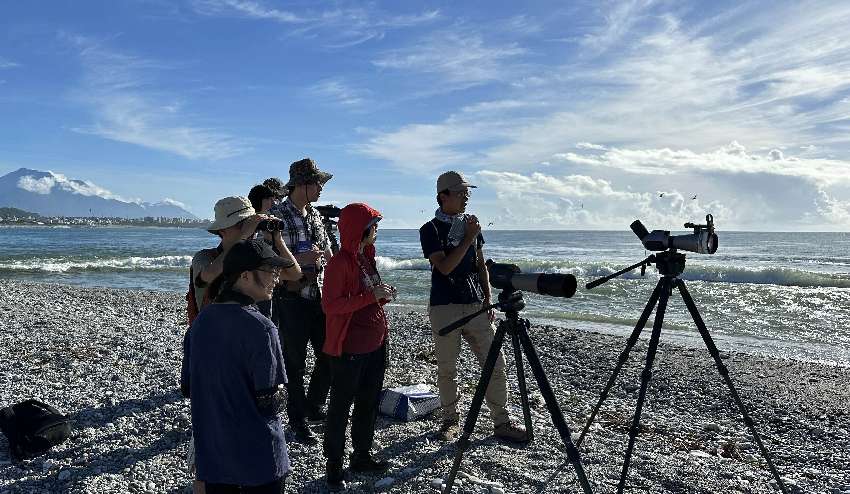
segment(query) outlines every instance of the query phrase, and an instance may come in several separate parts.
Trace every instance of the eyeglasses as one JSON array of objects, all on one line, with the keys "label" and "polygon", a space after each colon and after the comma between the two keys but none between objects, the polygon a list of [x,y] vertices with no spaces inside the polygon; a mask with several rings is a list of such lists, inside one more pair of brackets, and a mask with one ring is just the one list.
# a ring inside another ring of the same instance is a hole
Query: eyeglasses
[{"label": "eyeglasses", "polygon": [[271,270],[258,268],[254,271],[259,271],[272,274],[275,278],[279,278],[280,274],[279,270],[277,269],[273,269]]},{"label": "eyeglasses", "polygon": [[451,191],[457,196],[465,198],[469,198],[472,192],[468,189],[464,189],[466,190],[458,191]]}]

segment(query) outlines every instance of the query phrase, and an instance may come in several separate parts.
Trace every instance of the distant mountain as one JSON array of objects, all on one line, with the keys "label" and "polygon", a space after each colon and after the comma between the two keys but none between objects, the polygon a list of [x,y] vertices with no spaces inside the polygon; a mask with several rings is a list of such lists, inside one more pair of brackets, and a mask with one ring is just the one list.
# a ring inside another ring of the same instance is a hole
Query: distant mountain
[{"label": "distant mountain", "polygon": [[0,207],[0,218],[17,217],[17,218],[36,217],[41,216],[36,213],[30,212],[15,208],[7,207]]},{"label": "distant mountain", "polygon": [[0,207],[12,207],[34,212],[46,216],[115,217],[132,218],[159,217],[199,219],[175,201],[167,199],[158,203],[135,202],[127,201],[115,196],[110,192],[88,181],[67,178],[63,175],[49,171],[41,171],[22,168],[0,177]]}]

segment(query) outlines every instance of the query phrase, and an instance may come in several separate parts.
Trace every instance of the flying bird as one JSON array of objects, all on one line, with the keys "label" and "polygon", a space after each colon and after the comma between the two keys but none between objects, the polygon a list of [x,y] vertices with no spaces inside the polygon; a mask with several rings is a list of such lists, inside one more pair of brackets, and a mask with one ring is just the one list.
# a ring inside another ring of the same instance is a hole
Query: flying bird
[{"label": "flying bird", "polygon": [[659,198],[663,198],[664,197],[664,193],[663,192],[659,194]]},{"label": "flying bird", "polygon": [[493,226],[494,224],[493,222],[489,222],[487,226],[490,227],[488,226]]}]

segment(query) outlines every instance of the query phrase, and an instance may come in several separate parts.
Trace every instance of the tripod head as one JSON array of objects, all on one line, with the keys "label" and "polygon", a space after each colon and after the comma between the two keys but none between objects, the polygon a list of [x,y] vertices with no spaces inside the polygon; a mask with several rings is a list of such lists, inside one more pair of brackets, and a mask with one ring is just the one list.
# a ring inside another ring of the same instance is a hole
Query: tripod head
[{"label": "tripod head", "polygon": [[483,313],[492,309],[496,309],[505,314],[506,318],[512,321],[518,320],[519,316],[519,312],[525,308],[525,304],[522,292],[511,288],[506,288],[501,291],[498,296],[498,302],[485,306],[481,309],[450,324],[440,329],[438,332],[442,337],[457,329],[465,325],[473,319]]},{"label": "tripod head", "polygon": [[646,267],[653,264],[655,265],[662,277],[675,278],[679,276],[684,270],[685,266],[685,255],[676,251],[677,250],[672,248],[649,256],[646,259],[612,274],[592,281],[586,284],[586,289],[591,289],[596,287],[637,268],[641,268],[641,276],[645,276]]}]

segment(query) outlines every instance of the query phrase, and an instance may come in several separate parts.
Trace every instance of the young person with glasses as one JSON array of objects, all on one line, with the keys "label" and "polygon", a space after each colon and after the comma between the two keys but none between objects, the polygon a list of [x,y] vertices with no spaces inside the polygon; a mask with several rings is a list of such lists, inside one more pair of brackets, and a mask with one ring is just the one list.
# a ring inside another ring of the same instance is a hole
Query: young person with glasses
[{"label": "young person with glasses", "polygon": [[269,299],[279,278],[296,280],[301,274],[291,255],[280,257],[263,240],[254,239],[234,243],[222,257],[222,286],[214,302],[203,309],[193,323],[185,338],[181,386],[190,395],[197,481],[203,482],[206,494],[279,494],[284,492],[284,484],[290,465],[282,424],[277,414],[281,405],[281,388],[286,381],[282,353],[274,324],[257,310],[256,302]]}]

